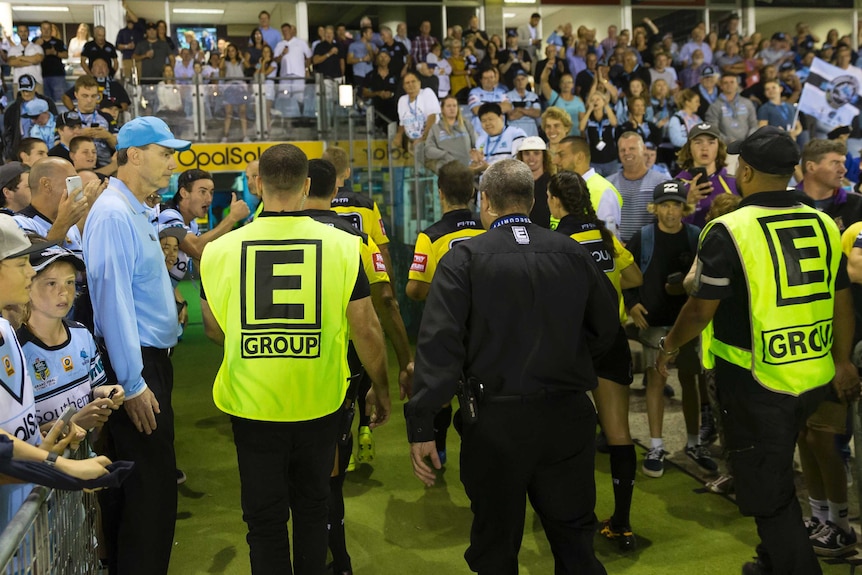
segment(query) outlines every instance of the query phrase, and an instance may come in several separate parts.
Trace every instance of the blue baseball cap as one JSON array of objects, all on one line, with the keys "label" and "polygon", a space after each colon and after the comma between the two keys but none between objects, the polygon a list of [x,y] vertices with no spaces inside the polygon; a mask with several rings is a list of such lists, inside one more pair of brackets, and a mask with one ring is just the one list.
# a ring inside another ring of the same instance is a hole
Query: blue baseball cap
[{"label": "blue baseball cap", "polygon": [[125,124],[119,131],[116,149],[120,150],[132,147],[142,147],[150,144],[154,144],[180,151],[189,150],[192,142],[175,138],[167,124],[162,120],[153,116],[136,118]]}]

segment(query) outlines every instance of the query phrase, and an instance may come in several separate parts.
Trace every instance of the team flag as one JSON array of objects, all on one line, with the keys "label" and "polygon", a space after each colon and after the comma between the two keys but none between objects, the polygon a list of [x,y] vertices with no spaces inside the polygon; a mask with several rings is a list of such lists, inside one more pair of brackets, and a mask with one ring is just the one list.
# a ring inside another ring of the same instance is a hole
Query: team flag
[{"label": "team flag", "polygon": [[860,112],[862,91],[862,70],[854,66],[850,66],[847,71],[832,65],[816,57],[812,63],[809,75],[804,85],[798,106],[798,111],[814,117],[831,129],[841,126],[849,126]]}]

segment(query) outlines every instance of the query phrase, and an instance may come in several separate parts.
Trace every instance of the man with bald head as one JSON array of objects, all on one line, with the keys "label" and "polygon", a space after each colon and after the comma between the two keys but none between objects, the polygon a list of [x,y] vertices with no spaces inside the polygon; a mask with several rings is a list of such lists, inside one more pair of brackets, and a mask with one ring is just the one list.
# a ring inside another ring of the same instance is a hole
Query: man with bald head
[{"label": "man with bald head", "polygon": [[90,206],[97,196],[98,185],[91,185],[84,189],[83,196],[78,197],[81,189],[73,190],[71,194],[67,192],[65,178],[77,175],[73,165],[65,159],[57,157],[47,157],[35,163],[30,171],[31,204],[15,215],[15,220],[22,229],[45,237],[50,241],[58,242],[82,259],[81,237],[85,216]]},{"label": "man with bald head", "polygon": [[[36,162],[30,170],[31,204],[15,215],[14,219],[23,230],[37,234],[70,250],[77,257],[83,261],[82,233],[89,209],[103,189],[101,182],[88,179],[87,183],[70,191],[66,190],[66,178],[77,175],[75,168],[69,161],[58,157],[47,157]],[[73,308],[70,313],[71,318],[93,330],[92,308],[88,295],[88,287],[85,275],[79,274],[76,283],[76,289],[79,295]]]}]

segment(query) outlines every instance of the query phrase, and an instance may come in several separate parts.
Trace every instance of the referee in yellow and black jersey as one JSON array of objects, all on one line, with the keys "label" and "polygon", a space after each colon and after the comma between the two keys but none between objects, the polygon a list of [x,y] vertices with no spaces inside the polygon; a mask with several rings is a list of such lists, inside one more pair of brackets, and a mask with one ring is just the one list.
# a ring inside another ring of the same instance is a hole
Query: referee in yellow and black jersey
[{"label": "referee in yellow and black jersey", "polygon": [[347,153],[340,148],[332,147],[325,151],[323,159],[331,162],[336,169],[338,194],[332,199],[331,209],[347,220],[357,229],[370,236],[378,246],[388,269],[393,269],[388,248],[389,239],[386,233],[385,226],[379,209],[375,201],[367,195],[347,190],[342,187],[345,180],[350,177],[351,170]]},{"label": "referee in yellow and black jersey", "polygon": [[426,300],[435,271],[440,260],[454,245],[484,232],[481,222],[477,221],[468,206],[471,199],[475,195],[474,184],[474,176],[469,168],[457,161],[451,161],[440,168],[438,175],[438,191],[443,213],[443,218],[418,234],[406,289],[407,296],[414,300],[421,301]]},{"label": "referee in yellow and black jersey", "polygon": [[[340,422],[350,374],[346,359],[349,334],[354,338],[357,354],[374,382],[376,419],[372,426],[387,422],[390,410],[385,342],[370,297],[370,288],[360,260],[361,240],[298,213],[308,193],[308,159],[298,147],[283,143],[267,149],[260,157],[258,184],[266,209],[251,223],[208,244],[201,257],[202,313],[207,335],[224,346],[224,357],[212,391],[217,407],[231,416],[241,484],[243,517],[247,524],[252,573],[323,573],[326,560],[329,480],[333,465]],[[292,566],[287,523],[292,514],[294,558]]]},{"label": "referee in yellow and black jersey", "polygon": [[[439,261],[458,243],[476,236],[485,231],[480,221],[476,220],[468,205],[471,199],[475,196],[474,183],[474,175],[470,169],[458,161],[453,161],[442,166],[438,173],[438,193],[442,208],[443,218],[418,234],[406,289],[407,296],[414,300],[424,301],[428,295],[433,277]],[[439,457],[442,464],[446,463],[446,445],[447,433],[452,421],[452,405],[447,402],[436,415],[434,421],[435,440]]]}]

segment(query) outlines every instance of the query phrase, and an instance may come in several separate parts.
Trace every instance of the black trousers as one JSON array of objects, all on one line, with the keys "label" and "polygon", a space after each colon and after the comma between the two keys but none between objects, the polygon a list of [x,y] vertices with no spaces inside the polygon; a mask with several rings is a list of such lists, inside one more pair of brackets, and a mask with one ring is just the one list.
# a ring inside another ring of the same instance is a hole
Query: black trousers
[{"label": "black trousers", "polygon": [[177,507],[176,463],[174,447],[174,416],[171,401],[173,382],[173,369],[167,350],[142,348],[143,377],[159,403],[161,413],[156,415],[157,429],[150,435],[138,432],[123,408],[112,414],[107,423],[107,455],[113,460],[130,460],[135,462],[134,471],[119,488],[100,492],[103,525],[111,575],[158,575],[167,573],[173,544]]},{"label": "black trousers", "polygon": [[594,554],[593,541],[595,525],[594,438],[597,414],[585,393],[570,393],[550,399],[540,399],[527,402],[481,403],[477,423],[462,426],[461,477],[474,515],[470,544],[465,557],[471,569],[483,575],[515,575],[518,571],[518,555],[523,535],[527,496],[541,520],[554,556],[556,574],[605,575],[606,571]]},{"label": "black trousers", "polygon": [[798,432],[829,391],[829,386],[821,387],[797,397],[771,392],[755,382],[748,371],[717,359],[716,370],[717,395],[721,409],[729,459],[733,469],[737,503],[743,515],[754,517],[761,540],[757,553],[774,575],[816,575],[822,572],[805,529],[794,485],[793,458]]},{"label": "black trousers", "polygon": [[[243,518],[248,527],[247,541],[250,549],[251,570],[254,575],[321,575],[325,568],[328,537],[328,500],[330,492],[330,476],[333,468],[340,415],[339,411],[315,420],[287,423],[265,422],[231,417],[240,475]],[[287,524],[292,512],[293,516],[293,538],[294,560],[291,566]]]}]

